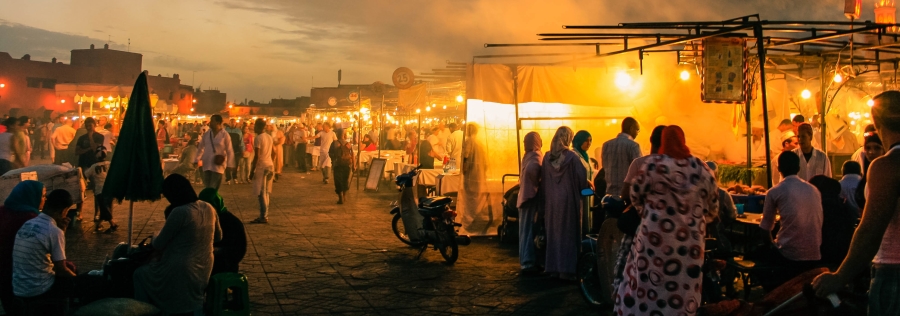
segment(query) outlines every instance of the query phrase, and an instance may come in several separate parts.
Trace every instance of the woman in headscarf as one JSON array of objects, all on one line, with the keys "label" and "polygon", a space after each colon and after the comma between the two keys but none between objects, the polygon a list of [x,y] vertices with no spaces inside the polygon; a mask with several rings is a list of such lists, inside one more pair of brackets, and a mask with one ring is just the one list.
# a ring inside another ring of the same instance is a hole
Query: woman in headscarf
[{"label": "woman in headscarf", "polygon": [[624,280],[617,286],[615,298],[615,312],[621,315],[695,315],[701,303],[701,269],[704,254],[706,225],[717,216],[718,198],[716,180],[705,163],[692,155],[685,143],[684,133],[680,127],[672,125],[663,129],[661,154],[648,158],[632,184],[631,202],[642,218],[624,269]]},{"label": "woman in headscarf", "polygon": [[154,261],[137,269],[134,274],[135,299],[156,305],[167,314],[185,313],[194,312],[202,307],[213,264],[213,243],[221,239],[221,230],[215,210],[210,204],[199,200],[189,181],[181,175],[173,174],[164,179],[163,194],[171,205],[171,212],[166,219],[164,226],[152,243],[155,252]]},{"label": "woman in headscarf", "polygon": [[571,149],[570,145],[573,139],[573,132],[568,126],[561,126],[552,139],[550,151],[543,157],[541,189],[544,194],[545,218],[545,225],[547,241],[545,271],[565,280],[574,280],[580,244],[582,237],[581,227],[582,213],[582,201],[581,190],[591,187],[587,177],[588,172],[581,157]]},{"label": "woman in headscarf", "polygon": [[[589,132],[585,130],[580,130],[575,135],[573,139],[573,150],[579,155],[584,166],[587,172],[587,181],[590,183],[592,188],[594,187],[593,179],[594,179],[595,170],[591,162],[588,152],[592,144],[592,138]],[[593,204],[592,197],[594,196],[584,196],[582,199],[582,207],[583,211],[582,216],[582,229],[586,235],[590,229],[594,227],[593,217],[590,216],[591,206]],[[595,232],[599,231],[599,225],[603,222],[597,222],[596,230]]]},{"label": "woman in headscarf", "polygon": [[856,212],[841,195],[841,186],[839,181],[823,175],[819,175],[810,179],[809,183],[816,187],[820,193],[823,207],[822,236],[822,241],[820,246],[821,262],[835,270],[844,260],[848,252],[852,238],[859,220]]},{"label": "woman in headscarf", "polygon": [[228,272],[237,273],[239,269],[239,265],[246,253],[247,241],[243,223],[225,207],[224,199],[218,193],[216,189],[212,188],[206,188],[200,192],[199,199],[212,205],[216,211],[222,232],[222,240],[213,243],[214,251],[214,261],[211,275],[215,275],[219,273]]},{"label": "woman in headscarf", "polygon": [[25,222],[38,216],[45,201],[46,190],[43,184],[37,181],[27,180],[19,183],[15,186],[0,208],[0,302],[8,315],[16,315],[18,303],[13,293],[12,284],[12,266],[13,262],[12,255],[16,234]]},{"label": "woman in headscarf", "polygon": [[520,264],[523,274],[533,274],[539,271],[539,265],[536,258],[533,226],[538,212],[542,212],[544,205],[540,192],[542,153],[542,141],[540,135],[535,132],[530,132],[524,136],[524,146],[525,154],[522,161],[519,179],[519,192],[517,200],[519,231],[519,248]]},{"label": "woman in headscarf", "polygon": [[883,156],[885,153],[884,147],[879,135],[873,132],[871,133],[866,133],[863,148],[864,152],[861,158],[862,162],[863,179],[858,184],[856,193],[854,197],[859,210],[863,210],[866,202],[866,189],[868,169],[872,161],[879,157]]},{"label": "woman in headscarf", "polygon": [[588,181],[593,181],[594,170],[593,169],[588,152],[592,144],[592,139],[591,135],[588,131],[584,130],[579,130],[575,135],[573,139],[572,144],[574,151],[580,156],[585,167],[587,171]]}]

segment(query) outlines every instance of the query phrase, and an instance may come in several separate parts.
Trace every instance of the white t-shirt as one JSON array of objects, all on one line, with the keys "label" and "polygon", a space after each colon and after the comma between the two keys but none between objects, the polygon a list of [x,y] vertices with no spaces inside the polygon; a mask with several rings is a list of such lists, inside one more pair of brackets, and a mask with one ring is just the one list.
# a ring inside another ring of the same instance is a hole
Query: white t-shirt
[{"label": "white t-shirt", "polygon": [[28,221],[19,229],[16,235],[13,251],[13,277],[12,282],[14,295],[21,297],[33,297],[47,292],[53,285],[55,278],[54,266],[53,262],[61,261],[66,259],[65,250],[65,239],[63,231],[57,227],[54,219],[43,213]]},{"label": "white t-shirt", "polygon": [[262,133],[257,135],[254,139],[254,148],[258,149],[257,170],[261,170],[268,167],[273,167],[274,165],[272,158],[273,143],[274,143],[272,136],[266,133]]},{"label": "white t-shirt", "polygon": [[326,132],[324,130],[318,133],[321,140],[320,145],[320,152],[327,154],[331,147],[331,145],[336,139],[336,135],[334,131]]},{"label": "white t-shirt", "polygon": [[94,164],[89,169],[84,171],[84,176],[91,180],[94,185],[94,189],[93,190],[95,195],[101,194],[104,186],[107,175],[109,169],[110,163],[109,161],[102,161]]}]

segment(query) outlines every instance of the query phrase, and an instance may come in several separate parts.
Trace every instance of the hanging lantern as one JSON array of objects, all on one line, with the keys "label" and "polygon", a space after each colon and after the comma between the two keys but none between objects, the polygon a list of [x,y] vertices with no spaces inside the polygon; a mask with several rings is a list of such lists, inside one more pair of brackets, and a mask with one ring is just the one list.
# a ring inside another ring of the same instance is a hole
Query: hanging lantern
[{"label": "hanging lantern", "polygon": [[859,19],[861,11],[861,4],[862,0],[844,0],[844,13],[847,18],[854,20]]}]

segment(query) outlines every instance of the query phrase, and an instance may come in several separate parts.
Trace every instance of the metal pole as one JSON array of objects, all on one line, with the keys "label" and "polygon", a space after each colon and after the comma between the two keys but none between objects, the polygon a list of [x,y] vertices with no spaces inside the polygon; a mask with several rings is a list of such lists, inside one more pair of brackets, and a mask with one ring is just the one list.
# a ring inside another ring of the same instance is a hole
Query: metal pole
[{"label": "metal pole", "polygon": [[353,170],[350,177],[356,175],[357,181],[356,189],[359,190],[360,178],[357,173],[359,169],[361,153],[363,148],[361,146],[362,121],[361,114],[361,89],[359,89],[358,94],[357,105],[356,122],[356,126],[357,130],[353,133],[357,141],[357,158],[355,162],[354,172]]},{"label": "metal pole", "polygon": [[[380,134],[385,131],[384,130],[384,119],[385,121],[384,105],[385,97],[383,93],[382,97],[382,101],[380,109],[380,113],[379,118],[380,128],[376,134],[377,139],[380,143],[381,139]],[[383,144],[378,144],[378,156],[380,159],[381,155],[381,148],[385,145]],[[385,136],[385,141],[387,140]]]},{"label": "metal pole", "polygon": [[514,98],[515,118],[516,122],[515,126],[516,130],[517,157],[517,166],[519,170],[521,170],[522,150],[521,135],[520,137],[521,126],[519,118],[518,86],[517,80],[518,76],[518,71],[516,65],[511,65],[512,69],[513,88]]},{"label": "metal pole", "polygon": [[[760,91],[762,102],[762,106],[764,130],[764,137],[766,152],[766,169],[768,177],[767,178],[767,188],[771,188],[773,186],[772,175],[772,166],[771,147],[769,133],[768,102],[767,98],[766,81],[765,70],[766,56],[765,45],[757,45],[757,50],[760,67]],[[756,23],[753,28],[755,37],[757,38],[757,43],[763,43],[764,39],[762,27],[762,24]]]},{"label": "metal pole", "polygon": [[[750,117],[751,109],[751,97],[749,93],[745,101],[745,118],[746,122],[747,152],[747,166],[748,170],[752,170],[752,132],[751,115]],[[752,185],[753,176],[749,176],[747,180],[747,185]]]},{"label": "metal pole", "polygon": [[[826,123],[824,118],[827,99],[827,87],[826,80],[827,69],[825,65],[825,58],[823,57],[820,62],[820,69],[821,73],[820,77],[821,93],[821,98],[819,106],[819,114],[818,118],[820,121],[820,138],[821,150],[827,155],[827,134]],[[848,76],[847,80],[851,80],[853,78]],[[852,61],[852,54],[851,59]]]}]

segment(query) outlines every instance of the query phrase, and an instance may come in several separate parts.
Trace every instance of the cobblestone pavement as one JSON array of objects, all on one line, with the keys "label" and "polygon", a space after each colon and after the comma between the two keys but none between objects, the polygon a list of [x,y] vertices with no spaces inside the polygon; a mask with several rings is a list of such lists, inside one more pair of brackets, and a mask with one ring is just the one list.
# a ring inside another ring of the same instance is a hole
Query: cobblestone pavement
[{"label": "cobblestone pavement", "polygon": [[[531,277],[519,276],[516,244],[500,244],[496,238],[485,237],[475,238],[470,246],[461,246],[459,260],[453,265],[446,265],[437,251],[428,250],[420,260],[415,260],[416,250],[405,246],[392,234],[388,204],[398,196],[392,186],[383,184],[380,192],[357,191],[355,179],[346,204],[337,206],[332,184],[321,184],[321,173],[303,174],[288,170],[274,186],[268,224],[245,224],[248,236],[248,252],[240,268],[250,281],[250,298],[253,315],[366,314],[404,315],[455,314],[575,315],[599,314],[583,302],[575,283],[564,283],[545,276]],[[93,234],[91,221],[87,220],[79,228],[67,230],[67,253],[82,272],[100,268],[105,257],[116,245],[128,238],[125,224],[114,234]],[[249,184],[222,185],[221,192],[230,211],[247,223],[258,216],[258,204]],[[134,226],[135,240],[139,240],[162,228],[164,202],[135,204]],[[114,205],[114,213],[120,225],[127,223],[128,204]],[[93,212],[93,197],[84,206],[86,220]]]}]

